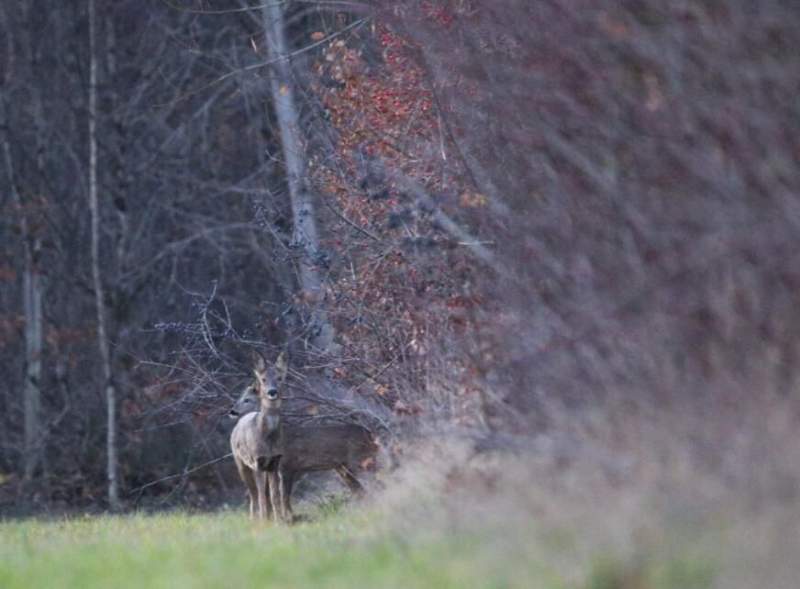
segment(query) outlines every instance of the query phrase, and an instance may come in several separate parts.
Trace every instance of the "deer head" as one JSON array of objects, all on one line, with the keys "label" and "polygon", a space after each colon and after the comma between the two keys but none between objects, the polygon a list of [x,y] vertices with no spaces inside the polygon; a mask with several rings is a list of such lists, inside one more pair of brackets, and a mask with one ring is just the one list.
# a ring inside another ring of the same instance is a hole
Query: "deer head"
[{"label": "deer head", "polygon": [[279,410],[281,403],[281,398],[279,387],[285,379],[288,367],[284,353],[281,353],[272,368],[268,368],[262,356],[257,357],[253,371],[255,380],[246,387],[229,412],[229,417],[236,419],[248,413],[262,409],[273,412]]}]

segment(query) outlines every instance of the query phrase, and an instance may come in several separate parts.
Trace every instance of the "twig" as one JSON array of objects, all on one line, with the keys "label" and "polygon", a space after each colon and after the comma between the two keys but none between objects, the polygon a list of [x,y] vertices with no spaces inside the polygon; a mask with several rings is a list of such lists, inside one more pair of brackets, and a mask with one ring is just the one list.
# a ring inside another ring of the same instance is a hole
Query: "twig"
[{"label": "twig", "polygon": [[131,490],[128,494],[131,495],[135,493],[140,493],[146,489],[157,484],[180,477],[184,477],[208,466],[215,464],[232,456],[232,452],[187,470],[185,469],[183,472],[170,475],[164,477],[150,482],[135,489]]}]

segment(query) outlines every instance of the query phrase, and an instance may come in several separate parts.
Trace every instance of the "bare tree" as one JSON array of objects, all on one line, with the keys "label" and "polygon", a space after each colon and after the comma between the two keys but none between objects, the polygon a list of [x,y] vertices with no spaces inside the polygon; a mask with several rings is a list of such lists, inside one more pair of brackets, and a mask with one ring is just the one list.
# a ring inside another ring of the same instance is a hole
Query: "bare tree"
[{"label": "bare tree", "polygon": [[284,8],[281,3],[270,2],[262,5],[265,40],[273,70],[270,80],[272,99],[280,130],[282,148],[293,218],[293,243],[300,249],[299,272],[300,287],[312,306],[312,333],[309,343],[322,352],[329,350],[334,338],[334,332],[324,307],[322,278],[319,269],[321,255],[313,197],[309,188],[306,167],[304,141],[301,130],[297,104],[293,87],[294,83],[285,31]]},{"label": "bare tree", "polygon": [[[25,321],[25,363],[26,367],[23,396],[24,416],[24,480],[30,481],[40,458],[39,445],[41,434],[40,414],[42,365],[41,361],[42,347],[43,320],[42,307],[42,277],[38,268],[37,260],[41,245],[41,239],[28,222],[23,202],[17,187],[8,135],[4,133],[3,140],[4,157],[13,201],[20,214],[20,226],[24,256],[23,283],[23,305]],[[0,126],[5,126],[5,107],[0,118]]]},{"label": "bare tree", "polygon": [[[25,375],[23,391],[24,424],[23,477],[26,482],[30,481],[41,457],[41,400],[43,325],[42,300],[43,282],[38,263],[42,244],[40,230],[29,222],[29,216],[37,204],[24,202],[17,181],[9,134],[7,97],[5,93],[0,106],[0,126],[3,130],[3,153],[12,201],[19,214],[19,226],[23,251],[23,286],[22,293],[25,322]],[[8,51],[3,86],[7,87],[11,80],[11,66],[15,60],[14,43],[6,13],[4,9],[0,15],[9,36],[7,46]],[[32,45],[28,42],[23,44],[25,50],[33,53]],[[41,132],[36,132],[37,143],[41,143]],[[37,157],[37,167],[41,168],[41,157]],[[40,112],[40,106],[36,100],[35,111]]]},{"label": "bare tree", "polygon": [[[23,276],[23,294],[25,322],[26,369],[24,391],[24,477],[26,481],[31,479],[40,457],[41,420],[40,413],[41,401],[43,324],[42,301],[42,277],[37,266],[37,259],[42,240],[30,229],[23,213],[22,222],[25,266]],[[18,192],[11,190],[19,198]]]},{"label": "bare tree", "polygon": [[97,106],[97,86],[96,9],[94,0],[88,0],[90,57],[89,108],[89,141],[90,145],[89,180],[89,203],[91,218],[91,254],[92,274],[96,307],[97,333],[107,410],[107,459],[108,501],[111,508],[116,511],[120,506],[118,485],[116,413],[116,393],[113,382],[105,310],[104,292],[101,278],[99,245],[100,239],[100,217],[98,191]]}]

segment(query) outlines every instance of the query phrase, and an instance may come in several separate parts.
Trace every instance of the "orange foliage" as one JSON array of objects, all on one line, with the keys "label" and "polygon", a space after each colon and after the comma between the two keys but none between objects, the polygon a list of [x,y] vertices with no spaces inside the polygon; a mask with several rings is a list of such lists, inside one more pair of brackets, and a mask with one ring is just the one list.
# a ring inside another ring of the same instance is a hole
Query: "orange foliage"
[{"label": "orange foliage", "polygon": [[434,340],[452,328],[463,330],[469,321],[463,306],[477,302],[462,294],[464,282],[471,270],[468,260],[439,232],[426,213],[417,209],[395,179],[402,174],[423,186],[431,194],[452,196],[450,200],[464,207],[483,206],[486,198],[463,187],[444,160],[443,135],[431,90],[426,85],[424,72],[413,58],[413,49],[407,41],[384,25],[375,25],[372,34],[383,58],[380,66],[368,65],[360,51],[339,40],[329,44],[316,68],[316,81],[312,86],[321,99],[337,138],[334,157],[326,161],[318,157],[311,162],[311,179],[348,221],[366,230],[373,238],[346,239],[347,225],[332,233],[327,246],[338,253],[342,265],[329,286],[329,298],[334,301],[332,317],[346,356],[362,364],[338,370],[336,376],[344,378],[373,373],[377,366],[381,372],[373,377],[374,393],[400,414],[417,415],[421,410],[415,404],[397,399],[397,379],[413,375],[415,366],[421,371]]}]

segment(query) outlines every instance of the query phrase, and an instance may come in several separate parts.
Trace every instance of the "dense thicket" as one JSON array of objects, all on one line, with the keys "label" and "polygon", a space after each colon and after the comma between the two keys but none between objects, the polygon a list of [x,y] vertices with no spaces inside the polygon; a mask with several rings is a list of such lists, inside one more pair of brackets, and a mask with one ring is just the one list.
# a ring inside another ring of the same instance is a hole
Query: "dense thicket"
[{"label": "dense thicket", "polygon": [[617,473],[661,463],[675,446],[685,447],[700,469],[724,475],[725,484],[745,489],[758,487],[763,479],[782,478],[785,493],[794,468],[784,458],[798,414],[798,256],[798,103],[794,98],[798,12],[791,2],[685,2],[670,4],[637,0],[601,8],[590,2],[484,2],[409,2],[391,9],[391,18],[418,46],[454,147],[488,205],[468,217],[493,244],[495,271],[480,274],[481,293],[494,303],[483,310],[480,341],[487,351],[486,376],[490,390],[502,399],[491,408],[504,431],[536,432],[572,460],[577,446],[599,450]]}]

